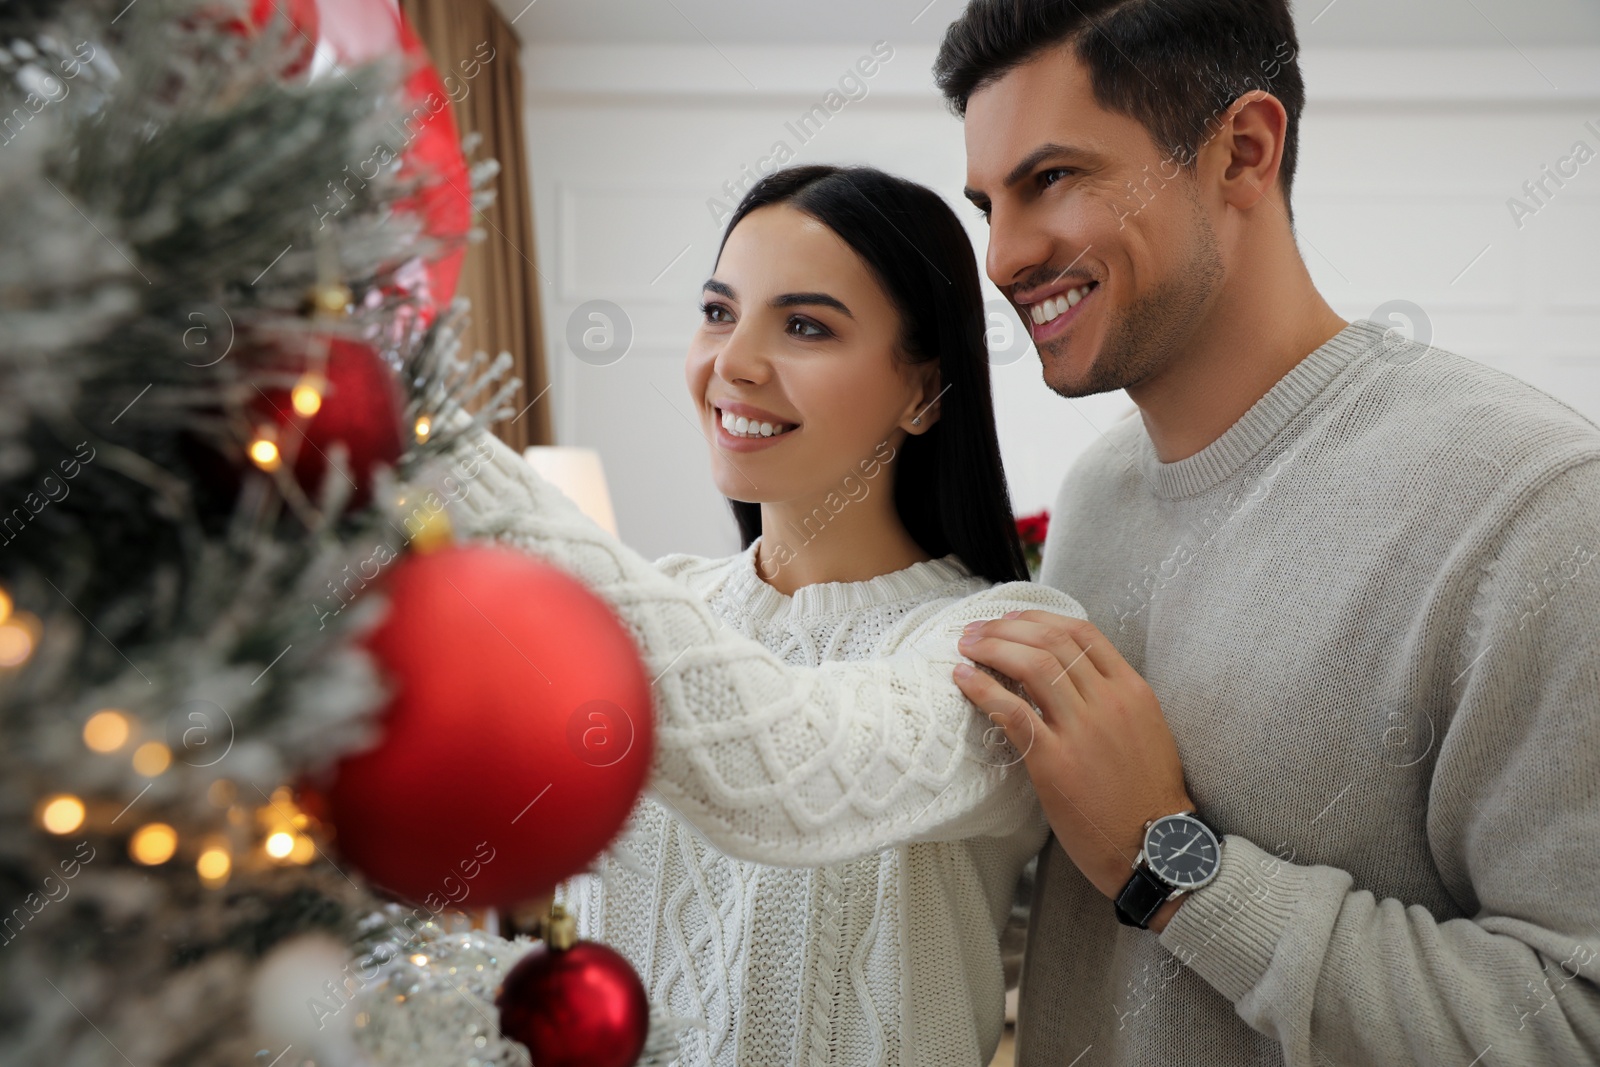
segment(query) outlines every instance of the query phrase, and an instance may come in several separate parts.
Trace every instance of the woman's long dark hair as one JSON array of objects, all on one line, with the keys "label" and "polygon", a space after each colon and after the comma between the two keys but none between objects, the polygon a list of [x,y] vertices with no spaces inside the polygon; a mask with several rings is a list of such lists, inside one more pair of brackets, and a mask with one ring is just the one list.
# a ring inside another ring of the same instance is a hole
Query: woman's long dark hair
[{"label": "woman's long dark hair", "polygon": [[[953,211],[930,189],[872,168],[814,165],[782,169],[762,179],[746,194],[727,224],[722,243],[748,213],[772,204],[786,204],[828,226],[861,257],[897,308],[902,326],[899,348],[912,363],[938,362],[942,390],[939,418],[925,434],[908,436],[896,459],[895,506],[912,539],[935,559],[954,552],[971,571],[994,582],[1026,579],[1028,574],[1009,499],[995,427],[985,340],[986,320],[974,254],[968,236]],[[746,548],[762,533],[759,503],[729,500]]]}]

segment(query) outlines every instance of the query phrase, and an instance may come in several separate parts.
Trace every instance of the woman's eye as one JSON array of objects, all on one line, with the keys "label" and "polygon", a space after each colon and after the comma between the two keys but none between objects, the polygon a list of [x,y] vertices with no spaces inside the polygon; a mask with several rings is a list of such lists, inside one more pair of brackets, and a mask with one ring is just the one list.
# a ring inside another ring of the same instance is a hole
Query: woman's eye
[{"label": "woman's eye", "polygon": [[724,305],[715,303],[704,303],[699,306],[705,321],[718,324],[732,322],[731,312]]},{"label": "woman's eye", "polygon": [[829,335],[829,330],[810,320],[798,317],[789,319],[789,330],[792,336],[807,337],[824,337]]}]

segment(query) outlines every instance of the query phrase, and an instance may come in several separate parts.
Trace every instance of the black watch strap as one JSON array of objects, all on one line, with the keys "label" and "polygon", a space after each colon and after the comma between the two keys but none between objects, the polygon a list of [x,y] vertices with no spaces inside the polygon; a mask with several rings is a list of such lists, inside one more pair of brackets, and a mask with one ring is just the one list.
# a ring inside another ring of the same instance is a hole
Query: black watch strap
[{"label": "black watch strap", "polygon": [[1159,880],[1142,862],[1133,872],[1128,882],[1115,901],[1116,916],[1123,924],[1147,929],[1150,920],[1172,892],[1171,888]]}]

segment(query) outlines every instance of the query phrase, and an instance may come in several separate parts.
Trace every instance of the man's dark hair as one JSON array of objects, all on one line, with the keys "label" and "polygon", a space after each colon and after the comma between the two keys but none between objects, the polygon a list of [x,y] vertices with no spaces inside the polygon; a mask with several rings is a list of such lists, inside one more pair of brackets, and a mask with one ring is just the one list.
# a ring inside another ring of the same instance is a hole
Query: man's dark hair
[{"label": "man's dark hair", "polygon": [[1146,127],[1155,143],[1179,165],[1192,171],[1200,147],[1216,133],[1218,122],[1231,104],[1250,90],[1265,90],[1278,98],[1288,115],[1279,177],[1287,204],[1296,162],[1298,124],[1305,97],[1294,24],[1287,0],[972,0],[947,31],[934,66],[935,80],[956,114],[964,117],[970,96],[1051,48],[1070,44],[1090,75],[1094,96],[1102,107],[1129,115]]}]

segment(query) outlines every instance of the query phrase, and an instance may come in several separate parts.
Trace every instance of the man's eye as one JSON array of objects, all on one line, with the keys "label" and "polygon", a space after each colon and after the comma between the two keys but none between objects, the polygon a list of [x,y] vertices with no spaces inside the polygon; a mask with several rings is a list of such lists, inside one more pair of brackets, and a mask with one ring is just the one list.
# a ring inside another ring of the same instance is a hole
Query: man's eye
[{"label": "man's eye", "polygon": [[1039,179],[1041,186],[1047,188],[1074,172],[1069,168],[1052,168],[1043,172],[1039,175]]}]

